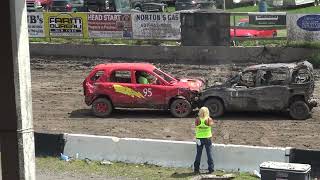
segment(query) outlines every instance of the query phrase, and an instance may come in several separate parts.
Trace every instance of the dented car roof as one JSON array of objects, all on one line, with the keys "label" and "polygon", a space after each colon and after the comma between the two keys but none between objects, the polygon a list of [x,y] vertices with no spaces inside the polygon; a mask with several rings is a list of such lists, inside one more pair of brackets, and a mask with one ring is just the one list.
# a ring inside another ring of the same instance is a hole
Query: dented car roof
[{"label": "dented car roof", "polygon": [[108,63],[104,64],[100,64],[95,66],[94,69],[127,69],[144,70],[152,70],[156,68],[155,66],[149,63]]},{"label": "dented car roof", "polygon": [[312,64],[307,61],[301,61],[303,62],[289,63],[277,63],[265,64],[253,65],[248,67],[243,70],[246,71],[262,69],[274,69],[283,68],[292,69],[297,68],[301,66],[304,66],[310,69],[311,70],[313,70],[313,68]]}]

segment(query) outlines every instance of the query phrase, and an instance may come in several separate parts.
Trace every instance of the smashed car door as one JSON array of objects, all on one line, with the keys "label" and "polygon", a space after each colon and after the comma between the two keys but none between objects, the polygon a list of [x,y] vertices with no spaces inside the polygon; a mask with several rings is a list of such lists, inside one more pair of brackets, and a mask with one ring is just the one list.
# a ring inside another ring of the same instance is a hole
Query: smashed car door
[{"label": "smashed car door", "polygon": [[247,72],[243,72],[240,76],[240,77],[239,81],[235,84],[234,84],[230,90],[230,109],[233,110],[249,111],[253,111],[257,109],[257,103],[256,96],[257,96],[255,88],[255,82],[256,72],[254,71],[249,71]]},{"label": "smashed car door", "polygon": [[272,70],[259,70],[257,74],[256,85],[258,86],[254,89],[256,90],[255,95],[256,93],[257,105],[259,109],[260,110],[283,110],[287,105],[288,100],[290,96],[289,91],[289,87],[287,86],[289,79],[289,70],[287,69],[274,69]]}]

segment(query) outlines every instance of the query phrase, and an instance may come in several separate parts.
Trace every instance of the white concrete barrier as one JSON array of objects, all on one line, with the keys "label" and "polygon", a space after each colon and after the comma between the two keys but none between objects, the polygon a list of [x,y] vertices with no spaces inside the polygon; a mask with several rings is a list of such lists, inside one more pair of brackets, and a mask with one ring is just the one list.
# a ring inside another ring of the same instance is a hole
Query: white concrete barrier
[{"label": "white concrete barrier", "polygon": [[[133,163],[145,163],[158,165],[168,167],[191,167],[194,161],[196,149],[195,142],[176,141],[130,138],[121,138],[106,136],[100,136],[76,134],[65,134],[66,143],[64,150],[64,154],[74,157],[78,156],[79,159],[88,158],[92,160],[106,160]],[[233,145],[213,144],[213,152],[215,169],[231,170],[251,172],[254,170],[259,170],[259,164],[265,161],[270,161],[289,162],[290,148],[283,148],[261,147],[253,146]],[[206,168],[206,154],[204,151],[202,161],[201,168]]]}]

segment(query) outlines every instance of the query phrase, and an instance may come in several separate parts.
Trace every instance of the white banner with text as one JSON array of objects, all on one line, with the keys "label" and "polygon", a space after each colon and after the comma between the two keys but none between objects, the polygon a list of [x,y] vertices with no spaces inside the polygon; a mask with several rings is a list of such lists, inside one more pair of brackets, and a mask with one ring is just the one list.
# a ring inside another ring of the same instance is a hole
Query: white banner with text
[{"label": "white banner with text", "polygon": [[181,24],[180,19],[180,14],[176,13],[133,13],[132,16],[133,35],[133,39],[153,39],[176,40],[180,40],[181,38],[181,32],[180,28]]},{"label": "white banner with text", "polygon": [[291,14],[287,15],[287,22],[288,40],[305,41],[313,41],[320,40],[320,14]]}]

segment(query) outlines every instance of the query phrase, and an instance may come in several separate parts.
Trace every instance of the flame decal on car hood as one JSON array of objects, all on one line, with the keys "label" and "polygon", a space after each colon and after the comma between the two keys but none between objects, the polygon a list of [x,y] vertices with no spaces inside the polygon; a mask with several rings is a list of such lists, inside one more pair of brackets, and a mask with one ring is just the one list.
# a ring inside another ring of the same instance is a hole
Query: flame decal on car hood
[{"label": "flame decal on car hood", "polygon": [[135,97],[140,98],[144,98],[144,97],[140,92],[136,91],[131,88],[116,84],[114,84],[113,87],[115,91],[115,92],[130,96],[134,98]]}]

